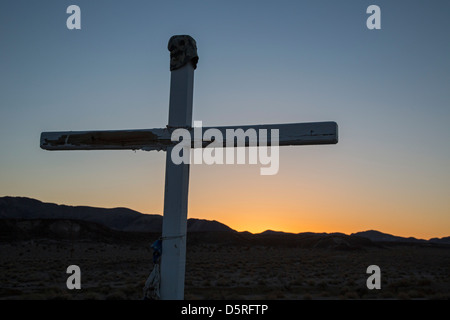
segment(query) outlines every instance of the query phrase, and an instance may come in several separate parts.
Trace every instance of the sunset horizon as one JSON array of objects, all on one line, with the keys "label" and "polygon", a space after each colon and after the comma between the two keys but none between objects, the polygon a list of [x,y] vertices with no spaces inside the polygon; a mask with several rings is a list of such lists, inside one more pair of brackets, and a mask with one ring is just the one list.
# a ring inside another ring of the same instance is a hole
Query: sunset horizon
[{"label": "sunset horizon", "polygon": [[[212,221],[216,221],[223,224],[237,232],[249,232],[253,234],[262,233],[266,231],[270,231],[297,234],[302,233],[325,233],[329,234],[334,233],[340,233],[348,235],[360,232],[369,231],[377,231],[383,233],[406,238],[412,237],[418,239],[429,240],[433,238],[440,238],[449,237],[450,235],[445,233],[439,234],[435,234],[430,231],[427,234],[426,232],[415,234],[408,233],[407,229],[404,233],[400,229],[385,227],[378,228],[369,226],[363,226],[358,229],[357,225],[352,229],[341,229],[330,227],[310,226],[312,227],[294,227],[290,226],[284,227],[284,225],[289,225],[290,221],[276,221],[276,223],[272,225],[269,224],[265,225],[255,226],[255,222],[248,219],[245,223],[231,221],[228,223],[224,221],[227,220],[226,215],[223,215],[224,219],[221,220],[216,218],[214,214],[212,214],[210,219],[204,216],[197,216],[194,214],[189,214],[188,219],[199,219]],[[40,199],[26,196],[9,196],[0,197],[25,198],[39,201],[45,203],[67,206],[78,207],[88,207],[106,209],[113,209],[122,208],[127,209],[146,215],[157,215],[163,217],[163,213],[154,212],[152,213],[143,211],[133,208],[122,206],[106,206],[78,203],[69,204],[67,203],[55,201],[44,201]],[[241,216],[249,215],[249,212],[244,212]],[[252,213],[250,216],[254,216]]]}]

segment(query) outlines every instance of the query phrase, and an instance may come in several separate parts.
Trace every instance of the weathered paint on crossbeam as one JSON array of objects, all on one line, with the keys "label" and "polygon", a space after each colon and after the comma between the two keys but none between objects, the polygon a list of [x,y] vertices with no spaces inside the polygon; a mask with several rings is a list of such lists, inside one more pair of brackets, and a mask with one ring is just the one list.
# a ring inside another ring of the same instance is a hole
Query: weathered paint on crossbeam
[{"label": "weathered paint on crossbeam", "polygon": [[[158,150],[167,150],[167,147],[175,145],[179,141],[171,141],[171,134],[176,128],[154,129],[119,130],[103,131],[76,131],[54,132],[42,132],[40,144],[42,149],[49,150],[143,150],[147,151]],[[303,123],[256,125],[209,127],[202,127],[202,138],[205,131],[211,129],[217,129],[222,133],[223,139],[223,147],[227,146],[227,130],[234,130],[241,129],[245,132],[249,129],[255,129],[258,135],[261,129],[266,129],[268,138],[266,144],[271,145],[270,130],[275,129],[279,129],[279,146],[300,145],[335,144],[338,142],[338,127],[336,122],[319,122]],[[189,128],[192,138],[192,146],[194,149],[194,128]],[[202,143],[202,147],[205,147],[213,141],[205,139]],[[249,146],[249,141],[246,139],[245,146]],[[237,147],[237,140],[232,144]],[[260,145],[256,143],[253,145]]]},{"label": "weathered paint on crossbeam", "polygon": [[142,149],[147,147],[153,150],[165,150],[167,146],[172,144],[170,138],[170,134],[167,129],[144,129],[140,130],[122,130],[100,131],[76,131],[54,132],[45,132],[41,133],[40,145],[42,149],[49,150],[133,150]]}]

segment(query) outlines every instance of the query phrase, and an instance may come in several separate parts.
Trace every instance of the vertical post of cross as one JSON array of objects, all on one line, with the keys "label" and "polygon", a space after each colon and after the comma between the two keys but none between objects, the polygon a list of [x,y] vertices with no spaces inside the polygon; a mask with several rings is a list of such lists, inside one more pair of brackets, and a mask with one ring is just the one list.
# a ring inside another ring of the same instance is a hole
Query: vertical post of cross
[{"label": "vertical post of cross", "polygon": [[[186,256],[186,242],[189,180],[189,164],[174,164],[171,158],[172,147],[168,147],[166,154],[166,165],[164,207],[162,238],[161,275],[160,289],[161,300],[182,300],[184,296],[185,266]],[[198,59],[195,40],[188,35],[172,36],[168,45],[171,59],[170,66],[171,74],[168,129],[187,128],[192,127],[192,112],[194,73]]]}]

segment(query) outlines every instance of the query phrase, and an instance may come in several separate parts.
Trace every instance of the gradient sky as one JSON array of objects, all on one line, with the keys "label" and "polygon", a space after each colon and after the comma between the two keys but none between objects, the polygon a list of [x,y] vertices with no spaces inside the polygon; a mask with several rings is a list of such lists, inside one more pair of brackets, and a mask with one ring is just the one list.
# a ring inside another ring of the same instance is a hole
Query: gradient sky
[{"label": "gradient sky", "polygon": [[[340,126],[338,145],[287,147],[280,148],[280,170],[276,176],[259,175],[260,165],[191,165],[189,200],[189,217],[217,220],[239,231],[261,232],[267,229],[295,232],[355,232],[372,229],[403,236],[425,238],[450,236],[450,1],[373,0],[269,1],[230,0],[224,1],[81,1],[35,1],[1,0],[0,7],[0,196],[24,196],[61,204],[107,207],[127,207],[145,213],[163,213],[165,152],[81,151],[51,152],[39,149],[40,132],[46,131],[160,128],[167,124],[170,80],[168,41],[173,34],[188,34],[196,39],[200,60],[195,74],[194,99],[194,120],[202,120],[204,126],[323,121],[336,121]],[[81,30],[68,30],[66,9],[71,3],[81,7]],[[381,30],[368,30],[366,9],[371,3],[381,7]]]}]

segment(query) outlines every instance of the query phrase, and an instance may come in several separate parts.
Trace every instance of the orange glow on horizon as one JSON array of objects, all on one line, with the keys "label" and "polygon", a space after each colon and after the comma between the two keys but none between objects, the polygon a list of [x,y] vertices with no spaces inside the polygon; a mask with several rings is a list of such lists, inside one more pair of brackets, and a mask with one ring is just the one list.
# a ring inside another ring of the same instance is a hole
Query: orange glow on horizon
[{"label": "orange glow on horizon", "polygon": [[[410,171],[397,169],[395,180],[390,172],[373,173],[365,164],[348,162],[343,165],[335,165],[336,160],[322,149],[297,149],[290,151],[293,157],[281,156],[279,174],[272,176],[260,176],[258,166],[245,165],[225,166],[191,166],[188,217],[218,221],[235,230],[259,233],[268,230],[296,233],[307,232],[327,233],[338,232],[348,234],[369,230],[374,230],[399,236],[425,239],[449,236],[450,217],[448,210],[450,203],[447,193],[445,174],[437,176],[422,174],[413,179]],[[66,154],[58,154],[61,159],[56,159],[72,170],[60,170],[56,176],[50,171],[33,171],[36,179],[27,178],[26,183],[12,183],[19,175],[6,173],[3,181],[8,187],[8,195],[32,197],[41,201],[69,205],[81,205],[106,208],[125,207],[145,214],[162,214],[164,194],[164,156],[158,153],[150,157],[146,154],[124,153],[106,161],[103,157],[86,155],[79,161]],[[125,170],[123,163],[132,163]]]},{"label": "orange glow on horizon", "polygon": [[[247,231],[255,234],[269,230],[293,233],[311,232],[318,233],[331,233],[336,232],[348,234],[369,230],[377,230],[381,232],[404,237],[413,237],[423,239],[429,239],[435,237],[446,237],[449,233],[446,227],[449,218],[444,216],[441,225],[424,222],[420,225],[413,219],[403,221],[401,213],[397,215],[387,214],[383,216],[377,215],[378,208],[367,210],[365,214],[360,214],[357,207],[351,213],[348,207],[323,209],[319,212],[320,206],[316,203],[304,203],[298,206],[286,206],[281,209],[273,198],[271,201],[260,203],[249,203],[243,207],[238,201],[229,203],[220,210],[214,202],[191,202],[188,214],[188,218],[215,220],[239,232]],[[119,204],[113,203],[110,197],[102,199],[92,197],[82,202],[70,202],[64,197],[60,197],[60,200],[51,199],[35,196],[36,199],[46,202],[77,206],[82,205],[107,208],[124,207],[146,214],[162,214],[162,200],[153,207],[149,207],[148,203],[141,199]],[[415,215],[410,213],[411,218]],[[105,204],[111,202],[110,206]]]}]

